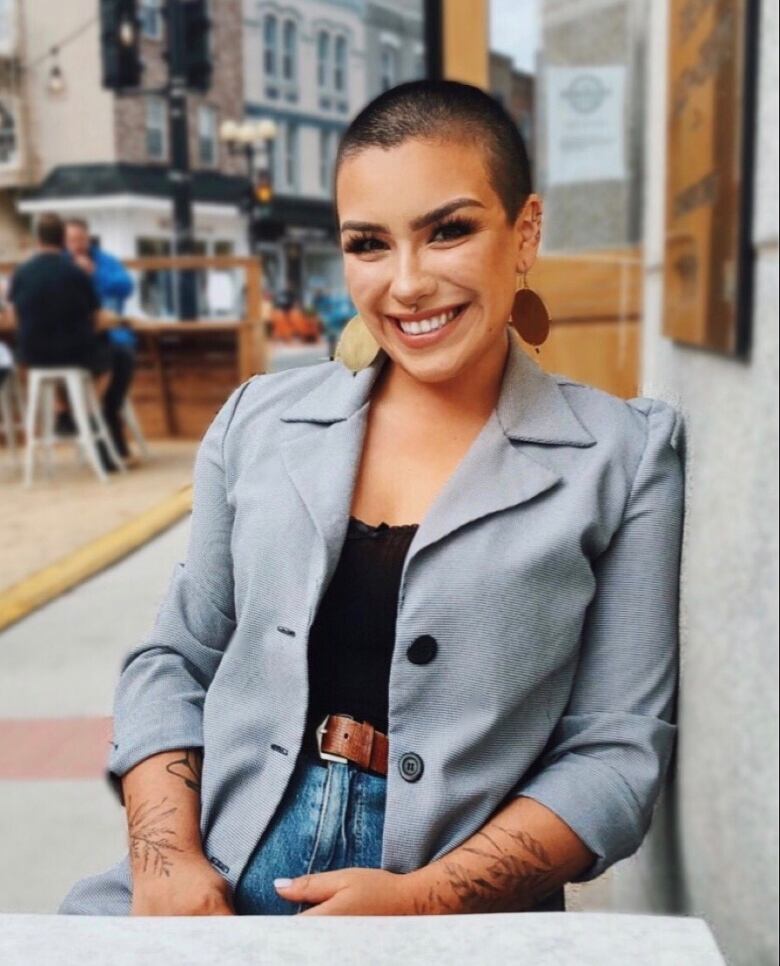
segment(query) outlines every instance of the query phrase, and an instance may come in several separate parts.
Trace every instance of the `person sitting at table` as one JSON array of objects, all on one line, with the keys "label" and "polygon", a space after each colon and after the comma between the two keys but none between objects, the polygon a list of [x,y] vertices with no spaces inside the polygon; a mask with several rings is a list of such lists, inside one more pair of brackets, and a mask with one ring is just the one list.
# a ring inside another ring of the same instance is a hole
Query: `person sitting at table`
[{"label": "person sitting at table", "polygon": [[[91,278],[64,253],[65,226],[57,214],[47,213],[41,216],[36,227],[37,251],[16,269],[11,279],[7,299],[17,326],[17,358],[24,365],[35,367],[76,366],[86,368],[95,376],[108,375],[108,380],[102,399],[104,417],[119,455],[126,459],[130,458],[121,413],[132,380],[134,365],[132,353],[122,346],[111,342],[106,331],[98,331],[100,303]],[[108,470],[117,469],[101,447],[101,459]]]},{"label": "person sitting at table", "polygon": [[[120,260],[106,251],[94,240],[90,237],[88,223],[80,218],[70,218],[65,221],[65,248],[75,263],[92,278],[101,307],[121,317],[128,297],[132,294],[134,286],[132,277]],[[117,327],[109,331],[109,337],[118,344],[133,347],[136,341],[132,330],[121,327]]]}]

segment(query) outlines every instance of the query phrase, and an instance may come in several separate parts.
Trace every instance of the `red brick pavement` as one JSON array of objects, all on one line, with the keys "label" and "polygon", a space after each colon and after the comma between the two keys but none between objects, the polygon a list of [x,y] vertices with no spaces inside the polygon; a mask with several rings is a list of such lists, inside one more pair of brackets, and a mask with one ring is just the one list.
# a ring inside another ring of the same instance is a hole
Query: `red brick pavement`
[{"label": "red brick pavement", "polygon": [[0,780],[94,779],[105,775],[112,733],[112,719],[108,717],[86,717],[51,719],[0,719]]}]

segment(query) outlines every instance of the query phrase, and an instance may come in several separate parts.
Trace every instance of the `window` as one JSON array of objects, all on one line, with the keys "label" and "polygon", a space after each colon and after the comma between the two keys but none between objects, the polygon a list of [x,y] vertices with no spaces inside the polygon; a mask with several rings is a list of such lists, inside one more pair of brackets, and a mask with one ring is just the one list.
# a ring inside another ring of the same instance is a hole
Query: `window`
[{"label": "window", "polygon": [[198,109],[198,155],[201,165],[213,166],[217,164],[217,109],[207,105],[201,105]]},{"label": "window", "polygon": [[145,123],[146,149],[148,157],[155,160],[165,160],[167,153],[167,117],[166,102],[161,98],[151,97],[146,100],[146,119]]},{"label": "window", "polygon": [[397,53],[395,49],[387,45],[383,45],[381,49],[380,60],[381,82],[381,89],[384,91],[396,85],[398,73],[397,64]]},{"label": "window", "polygon": [[267,77],[275,77],[277,72],[277,30],[278,24],[276,16],[272,14],[267,14],[264,19],[263,26],[264,54],[264,71]]},{"label": "window", "polygon": [[334,134],[323,128],[319,130],[319,176],[320,186],[324,191],[329,192],[331,187],[331,183],[334,157]]},{"label": "window", "polygon": [[11,99],[0,99],[0,167],[13,166],[17,161],[17,146],[16,113],[15,106]]},{"label": "window", "polygon": [[282,76],[285,81],[293,81],[296,79],[297,67],[297,25],[292,21],[288,20],[284,22],[283,35]]},{"label": "window", "polygon": [[158,41],[162,36],[162,21],[161,0],[141,0],[139,8],[139,17],[142,36]]},{"label": "window", "polygon": [[284,165],[284,174],[287,187],[295,189],[297,187],[298,151],[298,128],[296,124],[288,124],[286,135]]},{"label": "window", "polygon": [[329,87],[330,81],[330,37],[327,32],[322,31],[318,34],[317,41],[317,72],[318,84],[320,88],[325,88]]},{"label": "window", "polygon": [[346,38],[342,36],[337,36],[335,43],[334,85],[337,92],[342,92],[346,90],[347,52],[347,43]]}]

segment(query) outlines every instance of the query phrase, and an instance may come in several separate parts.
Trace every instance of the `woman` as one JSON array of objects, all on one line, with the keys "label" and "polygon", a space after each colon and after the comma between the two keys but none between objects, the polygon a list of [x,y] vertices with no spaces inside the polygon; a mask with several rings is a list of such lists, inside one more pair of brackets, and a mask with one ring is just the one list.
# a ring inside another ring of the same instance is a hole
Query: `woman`
[{"label": "woman", "polygon": [[337,159],[336,197],[348,288],[360,315],[345,335],[345,361],[253,379],[234,393],[203,440],[197,463],[191,542],[148,640],[127,658],[118,687],[111,772],[121,778],[129,825],[130,857],[108,873],[77,884],[62,911],[113,914],[402,914],[562,908],[562,884],[590,879],[639,847],[672,750],[682,483],[673,409],[652,400],[622,400],[541,371],[508,333],[516,276],[530,272],[538,252],[542,211],[519,134],[501,107],[476,88],[450,82],[414,82],[384,93],[347,130]]}]

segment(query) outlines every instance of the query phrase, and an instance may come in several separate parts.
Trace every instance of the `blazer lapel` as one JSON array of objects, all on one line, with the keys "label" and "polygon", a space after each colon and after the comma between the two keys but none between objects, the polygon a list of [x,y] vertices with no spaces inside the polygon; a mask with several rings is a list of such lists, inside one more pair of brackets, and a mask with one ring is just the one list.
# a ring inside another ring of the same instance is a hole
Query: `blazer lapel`
[{"label": "blazer lapel", "polygon": [[[496,409],[421,523],[410,548],[408,558],[460,528],[489,514],[522,504],[553,488],[561,477],[539,458],[539,445],[587,447],[596,442],[572,411],[555,379],[542,371],[512,337]],[[285,468],[312,519],[323,545],[325,586],[334,571],[345,536],[364,437],[371,391],[387,356],[380,352],[371,366],[353,375],[339,364],[332,374],[282,416],[289,434],[281,449]],[[527,444],[535,444],[531,456]]]},{"label": "blazer lapel", "polygon": [[332,576],[345,537],[352,497],[363,444],[370,391],[381,368],[382,360],[378,358],[372,366],[353,375],[340,365],[314,390],[298,402],[281,417],[287,425],[287,438],[281,445],[282,458],[286,471],[312,519],[321,543],[324,573],[319,587],[324,588]]},{"label": "blazer lapel", "polygon": [[[596,441],[579,421],[569,405],[555,379],[542,371],[512,337],[497,407],[454,473],[443,488],[421,524],[410,548],[409,559],[424,548],[442,539],[465,525],[493,513],[520,505],[550,490],[560,482],[560,476],[539,458],[539,445],[588,447]],[[529,454],[527,444],[533,444],[534,457]]]}]

